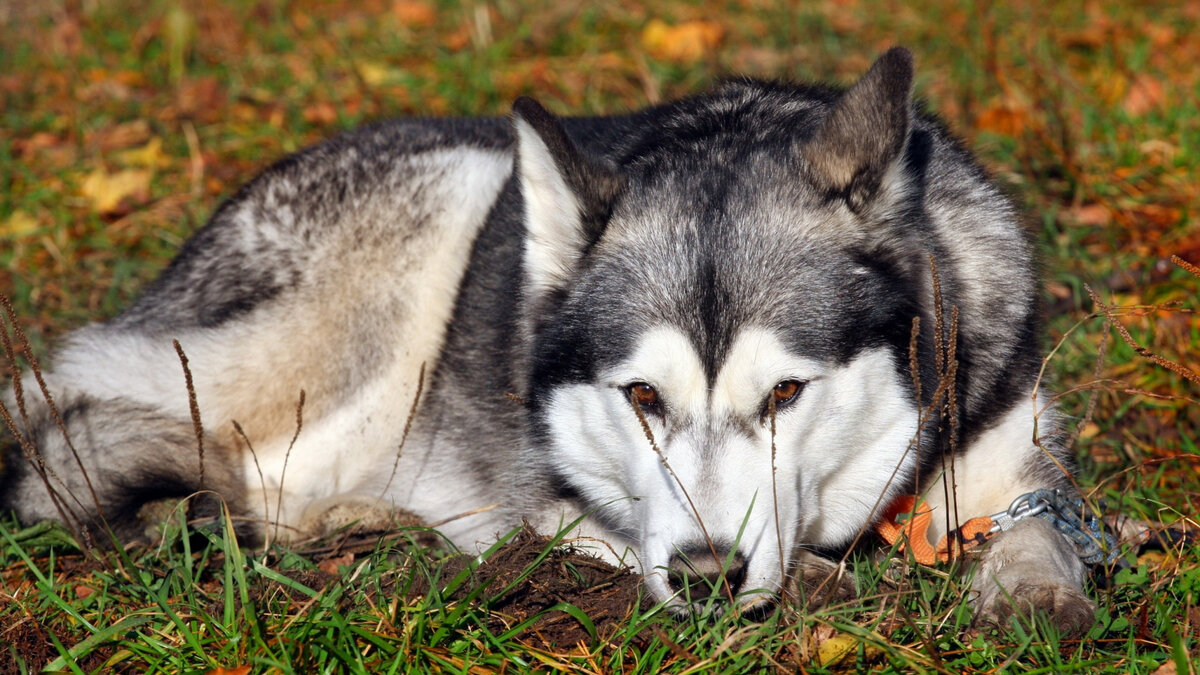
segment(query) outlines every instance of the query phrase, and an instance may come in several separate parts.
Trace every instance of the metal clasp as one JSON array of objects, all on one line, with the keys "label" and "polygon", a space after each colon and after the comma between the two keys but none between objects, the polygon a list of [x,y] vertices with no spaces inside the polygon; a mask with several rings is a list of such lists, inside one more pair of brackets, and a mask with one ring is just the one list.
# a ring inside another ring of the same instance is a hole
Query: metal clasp
[{"label": "metal clasp", "polygon": [[1010,530],[1018,521],[1028,517],[1036,516],[1043,513],[1049,508],[1050,504],[1036,492],[1030,492],[1017,497],[1006,510],[990,516],[994,524],[988,534],[993,534],[997,532]]}]

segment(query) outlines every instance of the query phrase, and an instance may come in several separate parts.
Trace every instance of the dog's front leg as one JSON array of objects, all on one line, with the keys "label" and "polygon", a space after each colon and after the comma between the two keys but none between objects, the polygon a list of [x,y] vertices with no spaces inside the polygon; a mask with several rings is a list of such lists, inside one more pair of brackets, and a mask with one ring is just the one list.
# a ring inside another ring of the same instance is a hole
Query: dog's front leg
[{"label": "dog's front leg", "polygon": [[854,575],[849,571],[844,563],[834,561],[807,550],[801,550],[797,554],[793,570],[788,579],[784,594],[787,599],[804,605],[807,610],[813,611],[828,605],[850,600],[857,596],[857,585]]},{"label": "dog's front leg", "polygon": [[1029,617],[1036,610],[1045,610],[1059,630],[1067,634],[1079,634],[1087,630],[1094,621],[1094,604],[1083,594],[1082,583],[1085,568],[1068,540],[1057,531],[1052,524],[1040,518],[1028,518],[1018,522],[1011,530],[998,534],[983,553],[973,580],[976,623],[1005,626],[1013,615]]}]

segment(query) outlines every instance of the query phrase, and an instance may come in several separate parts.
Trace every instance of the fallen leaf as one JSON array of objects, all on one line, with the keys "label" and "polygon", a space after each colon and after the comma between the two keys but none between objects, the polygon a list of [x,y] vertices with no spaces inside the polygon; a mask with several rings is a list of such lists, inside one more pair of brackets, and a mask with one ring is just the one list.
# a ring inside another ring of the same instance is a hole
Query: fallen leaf
[{"label": "fallen leaf", "polygon": [[305,120],[311,124],[328,125],[337,121],[338,117],[336,108],[330,103],[326,101],[320,101],[305,108],[302,113]]},{"label": "fallen leaf", "polygon": [[1137,561],[1139,565],[1145,565],[1150,568],[1161,568],[1168,558],[1167,553],[1160,551],[1147,551],[1138,556]]},{"label": "fallen leaf", "polygon": [[1175,40],[1177,36],[1177,31],[1169,25],[1154,23],[1148,23],[1143,26],[1143,33],[1150,38],[1151,42],[1156,48],[1161,49],[1169,47]]},{"label": "fallen leaf", "polygon": [[13,144],[14,149],[18,157],[26,158],[40,150],[54,147],[60,144],[61,142],[57,135],[47,132],[37,132],[26,138],[20,138],[14,139]]},{"label": "fallen leaf", "polygon": [[162,150],[162,138],[154,137],[142,147],[121,152],[117,154],[118,161],[128,166],[139,166],[149,168],[160,168],[168,166],[172,163]]},{"label": "fallen leaf", "polygon": [[680,63],[689,63],[698,60],[719,45],[724,36],[724,28],[716,22],[700,20],[688,21],[672,26],[659,19],[651,19],[643,29],[641,39],[643,47],[655,58]]},{"label": "fallen leaf", "polygon": [[21,210],[17,210],[12,213],[4,221],[0,222],[0,237],[19,237],[24,235],[31,234],[38,229],[38,222],[34,217]]},{"label": "fallen leaf", "polygon": [[90,200],[93,208],[97,213],[108,214],[116,212],[123,201],[129,198],[139,201],[145,201],[149,195],[149,188],[152,172],[147,169],[127,169],[111,174],[101,167],[91,172],[83,179],[81,193]]},{"label": "fallen leaf", "polygon": [[318,568],[322,571],[332,575],[338,575],[340,566],[348,566],[354,562],[354,556],[351,552],[341,556],[324,560],[318,563]]},{"label": "fallen leaf", "polygon": [[1133,81],[1124,99],[1122,106],[1126,113],[1132,116],[1140,116],[1161,106],[1166,98],[1165,87],[1161,81],[1149,75],[1139,74]]},{"label": "fallen leaf", "polygon": [[1050,281],[1045,284],[1046,291],[1056,299],[1060,301],[1068,300],[1073,297],[1073,292],[1070,287],[1062,283]]},{"label": "fallen leaf", "polygon": [[436,21],[436,11],[430,3],[419,0],[396,0],[392,5],[391,12],[401,24],[410,27],[425,27],[432,26]]},{"label": "fallen leaf", "polygon": [[206,76],[193,80],[184,80],[178,87],[176,101],[180,115],[187,117],[196,117],[202,119],[211,119],[220,117],[226,102],[226,96],[221,84],[215,76]]},{"label": "fallen leaf", "polygon": [[1154,671],[1153,671],[1152,675],[1177,675],[1177,668],[1176,663],[1173,661],[1168,661]]},{"label": "fallen leaf", "polygon": [[1158,204],[1142,204],[1127,209],[1127,213],[1131,222],[1141,229],[1156,231],[1169,229],[1182,222],[1184,217],[1182,210],[1177,207]]},{"label": "fallen leaf", "polygon": [[62,12],[55,20],[53,29],[48,36],[51,48],[60,55],[73,56],[79,53],[84,43],[81,26],[78,20],[72,17],[71,12]]},{"label": "fallen leaf", "polygon": [[1168,164],[1173,161],[1178,151],[1177,146],[1160,139],[1150,139],[1139,144],[1138,149],[1146,159],[1155,164]]},{"label": "fallen leaf", "polygon": [[146,120],[140,119],[101,129],[87,135],[85,142],[89,145],[94,145],[102,152],[106,152],[116,149],[126,148],[145,143],[151,139],[152,135],[149,124]]},{"label": "fallen leaf", "polygon": [[858,645],[858,640],[852,635],[843,632],[821,642],[817,648],[817,662],[823,666],[831,666],[847,656]]},{"label": "fallen leaf", "polygon": [[1098,203],[1086,204],[1070,209],[1068,213],[1070,220],[1079,225],[1090,226],[1104,226],[1109,224],[1113,218],[1110,210],[1106,205]]},{"label": "fallen leaf", "polygon": [[248,675],[251,670],[251,665],[243,665],[230,668],[219,667],[208,671],[205,675]]},{"label": "fallen leaf", "polygon": [[1014,101],[1008,100],[1001,100],[993,103],[983,110],[977,117],[975,125],[978,129],[1012,137],[1018,136],[1030,125],[1030,115],[1026,107]]},{"label": "fallen leaf", "polygon": [[78,585],[73,589],[77,598],[82,599],[86,598],[95,593],[96,589],[90,587],[85,585]]},{"label": "fallen leaf", "polygon": [[397,70],[383,63],[368,61],[358,61],[355,65],[358,74],[367,85],[375,87],[397,78],[401,73]]},{"label": "fallen leaf", "polygon": [[441,41],[443,47],[451,51],[459,51],[465,48],[470,42],[471,28],[469,23],[463,21],[457,29],[449,33],[445,34]]}]

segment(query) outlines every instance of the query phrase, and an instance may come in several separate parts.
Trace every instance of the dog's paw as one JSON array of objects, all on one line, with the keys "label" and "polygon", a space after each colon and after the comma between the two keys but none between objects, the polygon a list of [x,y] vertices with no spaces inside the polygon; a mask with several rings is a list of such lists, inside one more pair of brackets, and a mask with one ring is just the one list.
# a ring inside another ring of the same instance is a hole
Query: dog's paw
[{"label": "dog's paw", "polygon": [[788,579],[784,594],[787,599],[802,605],[810,611],[829,605],[854,599],[858,592],[855,578],[843,563],[839,563],[806,551],[799,554],[794,571]]},{"label": "dog's paw", "polygon": [[975,592],[975,622],[977,626],[991,625],[1005,627],[1014,616],[1031,618],[1035,612],[1044,611],[1062,634],[1077,635],[1089,630],[1094,621],[1094,604],[1083,594],[1082,585],[1084,567],[1067,540],[1046,521],[1039,519],[1025,519],[1010,531],[998,535],[983,555],[972,585]]},{"label": "dog's paw", "polygon": [[[352,533],[387,532],[400,528],[421,527],[426,525],[419,516],[403,509],[397,509],[379,499],[356,495],[340,495],[313,503],[305,510],[301,522],[301,529],[310,535],[321,537],[340,531],[348,531]],[[427,547],[436,542],[436,537],[418,537],[418,541]]]},{"label": "dog's paw", "polygon": [[1014,616],[1029,619],[1038,611],[1044,611],[1062,635],[1078,636],[1090,629],[1095,619],[1095,604],[1077,587],[1049,582],[1019,582],[1010,588],[993,587],[978,598],[975,619],[976,627],[1007,627]]}]

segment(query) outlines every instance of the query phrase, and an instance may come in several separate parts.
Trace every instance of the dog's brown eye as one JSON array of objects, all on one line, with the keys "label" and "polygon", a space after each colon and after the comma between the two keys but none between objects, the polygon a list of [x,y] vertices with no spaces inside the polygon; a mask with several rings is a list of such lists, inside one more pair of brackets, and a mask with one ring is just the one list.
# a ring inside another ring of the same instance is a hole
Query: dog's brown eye
[{"label": "dog's brown eye", "polygon": [[652,409],[658,405],[659,401],[658,393],[654,387],[644,382],[638,382],[629,386],[628,390],[633,401],[643,408]]},{"label": "dog's brown eye", "polygon": [[803,388],[804,383],[797,380],[785,380],[775,385],[772,395],[776,407],[782,406],[791,402],[799,395]]}]

